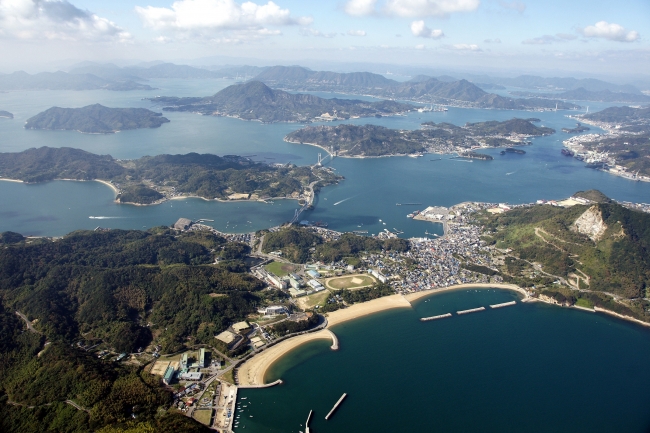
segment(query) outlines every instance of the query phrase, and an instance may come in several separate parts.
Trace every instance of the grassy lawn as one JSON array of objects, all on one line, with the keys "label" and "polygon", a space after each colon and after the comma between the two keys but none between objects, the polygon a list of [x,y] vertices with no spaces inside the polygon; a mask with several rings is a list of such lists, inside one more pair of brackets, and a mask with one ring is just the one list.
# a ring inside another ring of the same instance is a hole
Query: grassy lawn
[{"label": "grassy lawn", "polygon": [[593,309],[594,307],[594,305],[587,299],[583,298],[579,298],[574,305],[586,308]]},{"label": "grassy lawn", "polygon": [[234,384],[234,380],[233,373],[232,369],[231,369],[220,377],[220,380],[232,384]]},{"label": "grassy lawn", "polygon": [[357,274],[359,275],[355,275],[333,278],[326,281],[326,287],[336,290],[345,289],[351,289],[358,288],[371,285],[376,282],[374,278],[368,275]]},{"label": "grassy lawn", "polygon": [[268,271],[279,277],[282,277],[287,275],[290,273],[295,271],[297,267],[293,265],[279,262],[271,262],[263,267]]},{"label": "grassy lawn", "polygon": [[323,304],[330,294],[329,290],[323,290],[323,291],[307,296],[299,298],[298,302],[301,308],[306,309],[310,309],[317,305]]},{"label": "grassy lawn", "polygon": [[200,409],[202,410],[198,410],[194,411],[193,415],[196,420],[201,423],[205,425],[211,425],[211,423],[213,411],[212,409],[206,410],[208,409]]}]

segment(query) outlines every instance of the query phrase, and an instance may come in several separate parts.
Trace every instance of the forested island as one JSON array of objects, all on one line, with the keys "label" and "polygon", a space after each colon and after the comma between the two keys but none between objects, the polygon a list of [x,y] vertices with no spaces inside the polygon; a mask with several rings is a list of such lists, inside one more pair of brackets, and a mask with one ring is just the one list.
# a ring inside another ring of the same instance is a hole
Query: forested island
[{"label": "forested island", "polygon": [[391,129],[374,125],[366,125],[310,126],[293,132],[285,137],[286,142],[318,145],[339,156],[356,157],[369,157],[417,154],[425,152],[434,153],[463,153],[477,147],[498,147],[528,144],[527,138],[551,134],[556,131],[550,128],[536,126],[529,120],[515,118],[507,121],[493,121],[469,123],[462,127],[447,123],[425,122],[422,129],[410,131]]},{"label": "forested island", "polygon": [[501,109],[538,110],[555,109],[556,105],[561,109],[576,109],[580,106],[563,101],[538,98],[513,99],[486,92],[476,85],[464,79],[448,81],[422,75],[405,82],[398,82],[370,72],[340,73],[324,71],[314,71],[298,66],[277,66],[266,69],[258,75],[254,79],[275,87],[298,91],[331,91],[343,93],[370,95],[377,97],[467,107]]},{"label": "forested island", "polygon": [[97,179],[110,182],[118,191],[117,200],[122,203],[147,204],[159,203],[167,199],[194,196],[210,199],[241,199],[290,198],[307,200],[320,188],[340,181],[342,177],[323,167],[298,167],[294,165],[274,166],[255,162],[247,158],[233,155],[220,156],[208,154],[198,154],[146,156],[135,160],[117,160],[108,155],[98,155],[78,149],[41,147],[37,149],[33,148],[22,152],[0,154],[0,178],[18,179],[27,182],[42,182],[58,179],[93,180]]},{"label": "forested island", "polygon": [[[213,432],[172,408],[172,390],[142,366],[154,351],[173,353],[187,346],[198,344],[215,345],[215,335],[260,308],[285,297],[276,290],[262,290],[264,285],[249,274],[243,259],[250,248],[207,232],[177,232],[164,226],[145,231],[77,231],[57,240],[23,238],[19,233],[0,233],[0,425],[3,431],[34,433],[49,431],[79,432],[98,431],[111,433],[132,431],[181,432]],[[135,354],[131,362],[114,362],[118,353]],[[147,348],[149,354],[139,353],[138,348]]]},{"label": "forested island", "polygon": [[566,91],[559,93],[541,93],[516,91],[511,93],[516,96],[541,98],[557,100],[571,100],[586,101],[609,102],[636,103],[646,103],[650,102],[650,97],[642,93],[637,93],[615,92],[609,90],[591,91],[581,87],[576,89]]},{"label": "forested island", "polygon": [[143,108],[110,108],[97,104],[78,108],[67,108],[53,107],[28,119],[24,127],[28,129],[53,130],[73,130],[84,133],[114,133],[119,131],[146,128],[156,128],[170,121],[159,113]]},{"label": "forested island", "polygon": [[367,101],[343,99],[324,99],[313,95],[289,93],[281,90],[275,90],[258,81],[251,81],[246,83],[233,85],[226,88],[211,96],[203,98],[190,98],[158,97],[149,99],[159,105],[163,105],[163,111],[187,111],[209,115],[233,117],[244,120],[254,120],[266,123],[283,122],[311,122],[315,120],[329,120],[348,119],[352,117],[367,117],[391,115],[411,111],[414,107],[410,105],[392,101],[367,102]]},{"label": "forested island", "polygon": [[14,118],[13,114],[7,111],[1,110],[0,111],[0,118],[7,118],[12,119]]},{"label": "forested island", "polygon": [[95,75],[86,73],[75,74],[58,71],[53,73],[47,72],[42,72],[37,74],[31,75],[23,71],[18,71],[11,74],[0,75],[0,90],[5,91],[28,90],[96,90],[100,89],[116,91],[143,90],[154,90],[154,88],[146,84],[142,84],[129,79],[117,79],[113,80],[99,77]]}]

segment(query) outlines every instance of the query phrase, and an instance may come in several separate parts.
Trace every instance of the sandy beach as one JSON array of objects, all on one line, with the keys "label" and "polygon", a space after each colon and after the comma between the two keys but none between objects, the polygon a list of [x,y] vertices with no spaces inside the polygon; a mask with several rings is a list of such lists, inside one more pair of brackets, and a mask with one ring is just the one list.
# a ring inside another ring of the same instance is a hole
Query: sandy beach
[{"label": "sandy beach", "polygon": [[0,181],[6,181],[11,182],[24,183],[24,181],[15,179],[4,178],[0,178]]},{"label": "sandy beach", "polygon": [[528,299],[528,294],[518,286],[509,284],[463,284],[442,288],[433,289],[404,295],[396,294],[353,305],[347,308],[335,311],[327,314],[328,325],[326,330],[301,335],[284,341],[264,351],[248,360],[239,369],[238,376],[240,385],[261,385],[265,383],[264,377],[269,368],[278,360],[301,345],[311,341],[322,339],[332,339],[328,332],[331,328],[351,320],[379,312],[397,308],[412,308],[411,303],[420,299],[434,294],[452,290],[471,288],[494,288],[517,291]]},{"label": "sandy beach", "polygon": [[117,195],[119,192],[118,188],[110,182],[98,179],[96,179],[94,180],[110,187]]}]

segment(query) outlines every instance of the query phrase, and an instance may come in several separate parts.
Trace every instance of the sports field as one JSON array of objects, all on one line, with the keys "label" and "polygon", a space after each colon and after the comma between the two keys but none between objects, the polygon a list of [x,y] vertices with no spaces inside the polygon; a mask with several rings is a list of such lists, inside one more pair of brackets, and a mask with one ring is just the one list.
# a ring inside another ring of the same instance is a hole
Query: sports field
[{"label": "sports field", "polygon": [[376,281],[372,276],[363,274],[358,274],[354,275],[339,277],[331,278],[325,281],[325,286],[331,289],[337,290],[344,289],[351,289],[360,288],[368,286],[373,285]]},{"label": "sports field", "polygon": [[295,265],[284,263],[274,261],[264,266],[267,271],[270,272],[279,277],[285,276],[292,272],[294,272],[298,269]]}]

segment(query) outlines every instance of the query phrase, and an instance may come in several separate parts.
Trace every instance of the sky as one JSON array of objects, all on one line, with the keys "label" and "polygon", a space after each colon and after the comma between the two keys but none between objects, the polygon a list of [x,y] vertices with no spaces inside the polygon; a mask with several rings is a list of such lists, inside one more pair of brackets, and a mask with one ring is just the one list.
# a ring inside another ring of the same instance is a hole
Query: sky
[{"label": "sky", "polygon": [[395,65],[504,74],[510,71],[564,72],[585,76],[644,76],[650,67],[650,0],[400,0],[276,0],[272,1],[206,0],[0,0],[0,70],[6,73],[21,69],[31,71],[55,69],[58,65],[83,60],[106,62],[166,61],[196,63],[197,58],[209,63],[212,56],[225,56],[258,60],[258,64],[332,64],[332,70],[342,63]]}]

